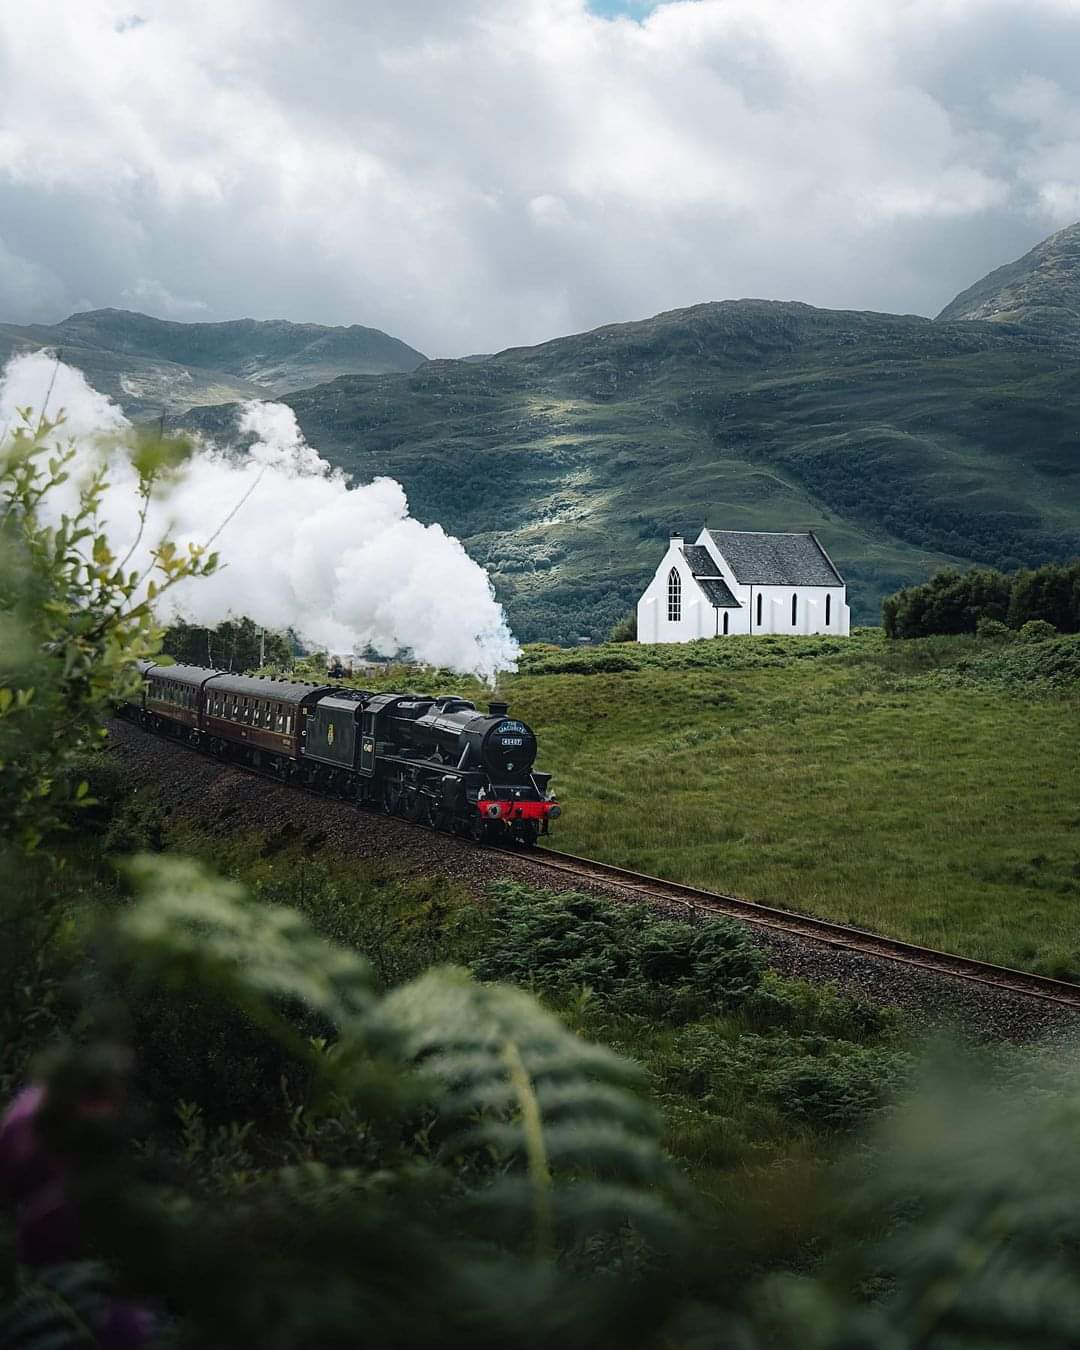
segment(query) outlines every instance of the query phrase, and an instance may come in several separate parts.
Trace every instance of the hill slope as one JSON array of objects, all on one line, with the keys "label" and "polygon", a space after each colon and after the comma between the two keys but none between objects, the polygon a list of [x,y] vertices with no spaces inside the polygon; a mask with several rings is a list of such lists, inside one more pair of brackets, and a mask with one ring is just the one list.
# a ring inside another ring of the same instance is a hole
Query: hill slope
[{"label": "hill slope", "polygon": [[[1080,553],[1080,398],[1069,357],[1047,348],[1045,338],[1002,324],[816,310],[806,305],[743,301],[702,305],[494,356],[485,362],[436,361],[403,375],[345,378],[288,396],[307,435],[329,458],[364,478],[387,472],[403,482],[418,517],[443,522],[490,568],[521,636],[562,641],[602,633],[633,604],[672,527],[691,535],[705,522],[727,528],[816,529],[850,583],[857,621],[876,620],[881,595],[951,560],[1032,563]],[[222,425],[231,413],[198,414],[203,425]]]},{"label": "hill slope", "polygon": [[178,409],[245,398],[274,396],[348,374],[410,371],[423,362],[425,356],[381,331],[356,325],[345,328],[248,319],[217,323],[184,323],[165,321],[129,311],[107,309],[75,314],[58,324],[23,327],[0,324],[0,360],[19,350],[44,346],[62,350],[66,361],[82,369],[93,384],[135,416],[153,414],[165,406]]}]

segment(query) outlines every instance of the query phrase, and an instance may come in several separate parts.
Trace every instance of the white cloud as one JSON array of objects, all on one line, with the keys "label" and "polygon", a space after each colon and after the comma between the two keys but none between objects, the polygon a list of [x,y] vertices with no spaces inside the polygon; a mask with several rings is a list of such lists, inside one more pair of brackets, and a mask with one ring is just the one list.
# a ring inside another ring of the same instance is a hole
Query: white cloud
[{"label": "white cloud", "polygon": [[250,315],[378,325],[437,355],[491,349],[707,299],[755,295],[829,305],[932,312],[972,279],[1073,218],[1080,170],[1080,72],[1070,58],[1080,32],[1080,9],[1068,0],[674,0],[635,18],[602,19],[581,0],[365,0],[317,0],[303,7],[280,0],[149,0],[135,13],[119,0],[42,0],[0,9],[0,217],[19,280],[0,289],[1,320],[55,317],[77,297],[148,308],[177,317]]}]

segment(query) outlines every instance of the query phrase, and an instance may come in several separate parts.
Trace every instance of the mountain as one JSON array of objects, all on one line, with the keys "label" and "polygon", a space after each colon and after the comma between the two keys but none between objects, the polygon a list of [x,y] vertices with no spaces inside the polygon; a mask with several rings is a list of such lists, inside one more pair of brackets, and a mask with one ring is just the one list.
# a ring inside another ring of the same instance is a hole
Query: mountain
[{"label": "mountain", "polygon": [[116,400],[130,416],[155,415],[164,407],[174,411],[245,398],[275,396],[349,373],[377,374],[412,370],[426,359],[423,354],[378,330],[359,326],[337,327],[246,319],[219,323],[184,323],[165,321],[125,310],[105,309],[76,314],[55,325],[0,326],[0,360],[16,351],[44,347],[62,351],[65,360],[83,370],[94,386]]},{"label": "mountain", "polygon": [[960,294],[940,312],[939,321],[984,320],[1014,324],[1048,335],[1060,343],[1072,339],[1080,343],[1080,224],[1074,224],[1045,240],[1021,258],[993,271]]},{"label": "mountain", "polygon": [[434,361],[375,330],[275,323],[177,324],[112,310],[76,315],[52,328],[0,329],[0,343],[54,345],[135,416],[155,417],[165,401],[189,426],[235,435],[236,399],[277,394],[293,406],[307,437],[328,459],[364,480],[386,473],[402,481],[418,519],[443,523],[489,570],[520,637],[561,641],[600,636],[631,609],[673,529],[692,536],[701,527],[816,531],[847,578],[856,622],[877,622],[881,596],[948,563],[1017,566],[1080,555],[1080,280],[1080,224],[964,291],[936,320],[751,300],[710,303],[482,357]]},{"label": "mountain", "polygon": [[[631,608],[673,528],[689,536],[701,528],[816,530],[847,579],[857,622],[877,622],[881,596],[950,562],[1015,565],[1080,554],[1080,395],[1067,342],[1054,349],[1045,335],[1012,324],[823,310],[796,303],[737,301],[706,304],[493,355],[483,362],[431,361],[406,374],[346,377],[287,396],[307,436],[327,458],[364,479],[386,473],[402,481],[418,518],[442,522],[490,569],[519,637],[563,641],[602,634]],[[220,431],[233,415],[222,407],[192,413],[193,423]]]}]

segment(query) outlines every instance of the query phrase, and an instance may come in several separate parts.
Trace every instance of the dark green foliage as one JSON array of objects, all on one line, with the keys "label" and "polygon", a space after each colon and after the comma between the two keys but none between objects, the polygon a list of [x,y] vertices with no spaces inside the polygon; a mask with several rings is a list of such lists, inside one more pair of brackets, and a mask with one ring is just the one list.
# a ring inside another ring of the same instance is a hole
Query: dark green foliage
[{"label": "dark green foliage", "polygon": [[982,625],[1006,622],[1011,629],[1021,629],[1032,620],[1049,623],[1055,631],[1070,633],[1080,631],[1080,559],[1065,565],[1048,564],[1035,570],[1021,570],[1010,576],[994,571],[974,569],[964,573],[951,569],[937,573],[924,584],[908,587],[885,599],[882,604],[883,625],[890,638],[913,638],[939,634],[980,633],[991,635]]},{"label": "dark green foliage", "polygon": [[608,641],[614,643],[635,642],[637,637],[637,618],[636,609],[613,626],[608,636]]},{"label": "dark green foliage", "polygon": [[704,1024],[683,1031],[677,1044],[686,1090],[700,1099],[704,1108],[731,1115],[739,1102],[769,1102],[787,1119],[827,1129],[848,1129],[862,1123],[896,1100],[910,1075],[911,1060],[908,1054],[887,1047],[873,1048],[816,1033],[724,1036]]},{"label": "dark green foliage", "polygon": [[179,664],[188,664],[241,673],[254,671],[264,665],[288,671],[294,660],[294,647],[285,635],[263,629],[245,616],[235,620],[226,620],[213,629],[192,626],[181,620],[165,631],[161,651]]},{"label": "dark green foliage", "polygon": [[[119,1152],[103,1155],[94,1122],[81,1123],[78,1107],[84,1050],[63,1057],[50,1079],[51,1106],[43,1137],[70,1159],[87,1240],[115,1264],[140,1299],[168,1305],[179,1317],[180,1346],[383,1344],[387,1346],[541,1344],[592,1345],[616,1325],[625,1344],[641,1343],[663,1319],[672,1290],[663,1265],[679,1251],[682,1225],[670,1203],[678,1180],[657,1146],[658,1116],[637,1094],[641,1073],[610,1052],[581,1041],[523,992],[476,984],[464,971],[436,970],[380,998],[366,961],[322,939],[294,911],[255,902],[187,861],[145,858],[132,871],[145,897],[119,915],[104,950],[120,987],[148,986],[186,1006],[213,998],[223,1021],[232,1017],[303,1066],[307,1076],[291,1105],[286,1137],[275,1145],[273,1120],[208,1132],[197,1109],[182,1105],[180,1150],[138,1166]],[[645,1261],[648,1286],[593,1278],[589,1251],[614,1274]],[[251,1089],[222,1080],[221,1091],[233,1105]],[[204,1025],[193,1019],[188,1034],[205,1052]]]},{"label": "dark green foliage", "polygon": [[493,930],[473,968],[480,979],[506,979],[555,992],[586,988],[607,1003],[625,1009],[663,1009],[667,1016],[688,1016],[695,1010],[740,1007],[760,985],[765,961],[743,926],[721,919],[694,924],[658,918],[653,910],[624,906],[579,893],[538,891],[505,881],[492,887]]},{"label": "dark green foliage", "polygon": [[1059,632],[1080,632],[1080,558],[1066,565],[1047,565],[1034,570],[1020,570],[1013,579],[1008,618],[1011,628],[1021,628],[1029,621],[1039,620],[1049,624]]},{"label": "dark green foliage", "polygon": [[10,1350],[91,1350],[100,1345],[98,1337],[103,1330],[108,1310],[109,1276],[104,1264],[96,1261],[84,1260],[39,1267],[15,1267],[13,1289],[3,1290],[4,1302],[0,1304],[0,1344]]},{"label": "dark green foliage", "polygon": [[1004,621],[1008,613],[1012,581],[1002,573],[986,569],[973,569],[965,573],[951,569],[938,573],[923,585],[909,587],[884,600],[882,606],[883,624],[887,635],[892,638],[924,637],[933,634],[975,633],[978,620],[984,618]]}]

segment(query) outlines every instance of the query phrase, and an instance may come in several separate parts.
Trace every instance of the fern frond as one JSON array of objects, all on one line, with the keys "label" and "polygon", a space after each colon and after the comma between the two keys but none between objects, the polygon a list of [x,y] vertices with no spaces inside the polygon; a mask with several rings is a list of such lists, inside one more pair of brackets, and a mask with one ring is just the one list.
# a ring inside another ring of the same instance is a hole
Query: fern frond
[{"label": "fern frond", "polygon": [[[576,1217],[587,1214],[594,1195],[596,1221],[605,1223],[615,1195],[622,1195],[624,1216],[634,1210],[635,1188],[656,1190],[649,1211],[665,1208],[660,1196],[673,1174],[658,1144],[659,1118],[631,1090],[642,1077],[640,1070],[605,1049],[581,1041],[526,993],[510,988],[477,984],[462,970],[435,970],[387,996],[375,1015],[387,1034],[395,1035],[410,1061],[441,1088],[434,1104],[444,1122],[457,1124],[443,1144],[447,1154],[488,1151],[517,1173],[518,1186],[504,1184],[488,1191],[485,1204],[507,1203],[506,1226],[522,1225],[526,1206],[536,1255],[547,1255],[563,1223],[563,1190],[573,1189]],[[612,1183],[605,1190],[583,1185],[581,1180],[602,1177]]]},{"label": "fern frond", "polygon": [[215,992],[273,1034],[298,1049],[306,1048],[280,1009],[291,1003],[326,1017],[338,1030],[359,1034],[374,998],[372,977],[367,962],[353,952],[323,940],[296,910],[252,902],[238,886],[211,874],[193,859],[142,855],[128,862],[127,870],[144,898],[117,921],[117,933],[122,953],[138,968],[140,976],[169,986]]},{"label": "fern frond", "polygon": [[0,1344],[10,1350],[73,1350],[77,1347],[96,1347],[107,1308],[107,1274],[103,1265],[95,1261],[81,1261],[34,1268],[19,1267],[15,1294],[9,1306],[0,1312]]}]

